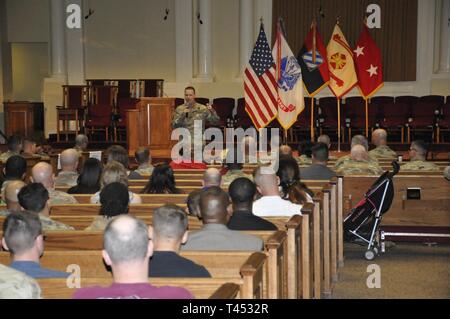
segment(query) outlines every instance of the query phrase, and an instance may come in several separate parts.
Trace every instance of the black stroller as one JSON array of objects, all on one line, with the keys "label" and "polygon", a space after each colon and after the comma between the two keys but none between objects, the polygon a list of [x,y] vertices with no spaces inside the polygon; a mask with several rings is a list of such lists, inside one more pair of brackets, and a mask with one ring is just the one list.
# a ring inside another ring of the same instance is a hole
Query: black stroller
[{"label": "black stroller", "polygon": [[368,245],[365,254],[366,260],[373,260],[380,250],[379,229],[382,215],[386,213],[391,206],[394,196],[394,187],[392,179],[399,172],[399,163],[392,161],[393,172],[387,171],[380,176],[377,180],[365,194],[363,199],[353,208],[344,220],[343,229],[344,227],[344,240],[357,243],[364,245]]}]

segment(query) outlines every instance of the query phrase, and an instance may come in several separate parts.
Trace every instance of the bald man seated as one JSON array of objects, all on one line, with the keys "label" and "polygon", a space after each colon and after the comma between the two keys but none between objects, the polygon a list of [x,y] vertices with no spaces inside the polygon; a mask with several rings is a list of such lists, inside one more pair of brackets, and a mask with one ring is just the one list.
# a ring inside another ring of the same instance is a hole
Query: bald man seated
[{"label": "bald man seated", "polygon": [[259,167],[255,170],[254,179],[258,192],[263,196],[253,203],[253,214],[260,217],[271,216],[284,216],[301,215],[302,205],[295,204],[287,200],[281,198],[279,188],[279,178],[273,170],[269,167]]},{"label": "bald man seated", "polygon": [[144,222],[130,215],[121,215],[111,220],[108,224],[103,235],[104,248],[102,255],[105,263],[112,268],[113,282],[109,287],[85,287],[76,291],[73,297],[75,299],[193,299],[193,295],[184,288],[171,286],[161,286],[157,287],[150,284],[148,279],[149,265],[149,260],[153,253],[153,242],[147,226]]},{"label": "bald man seated", "polygon": [[[369,144],[365,136],[361,135],[356,135],[352,137],[351,144],[351,148],[352,150],[355,145],[360,145],[364,147],[365,151],[368,152],[369,148]],[[335,163],[334,170],[337,172],[341,165],[344,165],[346,162],[351,160],[351,154],[340,157]],[[370,162],[373,167],[378,167],[379,169],[378,159],[367,153],[368,159],[366,159]]]},{"label": "bald man seated", "polygon": [[369,159],[369,155],[366,149],[363,145],[356,144],[352,147],[351,151],[350,158],[340,165],[336,172],[339,175],[381,175],[383,171],[378,165],[374,165]]},{"label": "bald man seated", "polygon": [[4,200],[6,204],[6,210],[1,210],[0,212],[0,216],[6,216],[10,214],[12,212],[16,212],[21,211],[21,207],[19,203],[18,194],[22,188],[27,185],[22,181],[16,180],[8,183],[4,190]]},{"label": "bald man seated", "polygon": [[279,149],[279,155],[282,156],[293,156],[293,152],[291,147],[288,145],[281,145]]},{"label": "bald man seated", "polygon": [[50,200],[50,205],[73,204],[78,204],[77,200],[72,196],[66,193],[61,191],[55,190],[55,179],[52,167],[51,165],[45,162],[39,162],[32,168],[32,172],[31,181],[35,183],[41,183],[47,190],[49,194]]},{"label": "bald man seated", "polygon": [[398,158],[396,152],[392,150],[388,145],[387,147],[387,134],[386,130],[382,129],[377,129],[373,131],[372,136],[372,142],[376,147],[376,148],[370,151],[369,154],[371,156],[378,159],[394,159]]},{"label": "bald man seated", "polygon": [[203,189],[206,189],[213,186],[217,186],[220,187],[222,182],[222,178],[221,174],[219,170],[215,168],[209,168],[204,172],[203,176],[202,185],[203,185]]},{"label": "bald man seated", "polygon": [[60,154],[60,158],[61,170],[58,175],[55,179],[55,186],[67,186],[71,187],[77,185],[78,176],[79,176],[78,172],[79,156],[79,152],[74,149],[67,149]]},{"label": "bald man seated", "polygon": [[190,233],[186,244],[182,246],[182,250],[209,250],[232,251],[241,250],[250,251],[259,251],[263,249],[263,241],[260,237],[246,234],[236,231],[230,230],[227,226],[232,213],[232,208],[228,194],[219,187],[213,186],[201,193],[200,198],[200,210],[202,218],[203,226],[201,230]]}]

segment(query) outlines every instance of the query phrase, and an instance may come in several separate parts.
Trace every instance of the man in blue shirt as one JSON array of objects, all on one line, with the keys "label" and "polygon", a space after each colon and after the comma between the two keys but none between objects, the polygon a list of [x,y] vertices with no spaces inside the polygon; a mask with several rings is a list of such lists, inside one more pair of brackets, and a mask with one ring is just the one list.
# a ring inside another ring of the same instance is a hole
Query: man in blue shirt
[{"label": "man in blue shirt", "polygon": [[35,214],[24,210],[23,212],[11,213],[6,219],[3,225],[3,232],[4,236],[2,240],[3,247],[11,252],[13,262],[11,263],[10,267],[22,272],[33,278],[64,278],[69,276],[69,273],[45,269],[40,266],[39,260],[44,251],[44,241],[42,231],[42,226],[38,216]]}]

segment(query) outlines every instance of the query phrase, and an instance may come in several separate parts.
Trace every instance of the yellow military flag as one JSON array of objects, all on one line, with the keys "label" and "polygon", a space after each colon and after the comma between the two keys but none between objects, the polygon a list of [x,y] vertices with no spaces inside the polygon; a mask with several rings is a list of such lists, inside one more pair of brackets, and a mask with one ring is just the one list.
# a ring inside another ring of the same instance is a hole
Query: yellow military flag
[{"label": "yellow military flag", "polygon": [[327,54],[330,77],[329,87],[333,94],[339,99],[350,91],[354,87],[356,86],[358,82],[353,57],[353,52],[343,34],[337,22],[334,28],[330,41],[327,47]]}]

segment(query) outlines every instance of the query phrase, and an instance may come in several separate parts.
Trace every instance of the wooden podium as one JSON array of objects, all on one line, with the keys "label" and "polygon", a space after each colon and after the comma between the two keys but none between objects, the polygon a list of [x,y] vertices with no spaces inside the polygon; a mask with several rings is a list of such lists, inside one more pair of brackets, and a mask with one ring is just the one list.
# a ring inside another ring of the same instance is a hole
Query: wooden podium
[{"label": "wooden podium", "polygon": [[136,149],[142,146],[148,147],[151,151],[151,155],[154,157],[170,158],[172,146],[177,142],[171,140],[171,134],[172,130],[171,123],[172,117],[175,107],[175,98],[143,97],[137,105],[137,109],[132,109],[126,110],[127,116],[126,115],[127,140],[129,155],[133,156]]},{"label": "wooden podium", "polygon": [[14,134],[18,134],[24,136],[30,136],[36,131],[44,131],[44,110],[43,103],[37,102],[36,103],[30,102],[4,102],[4,114],[5,134],[9,137]]}]

